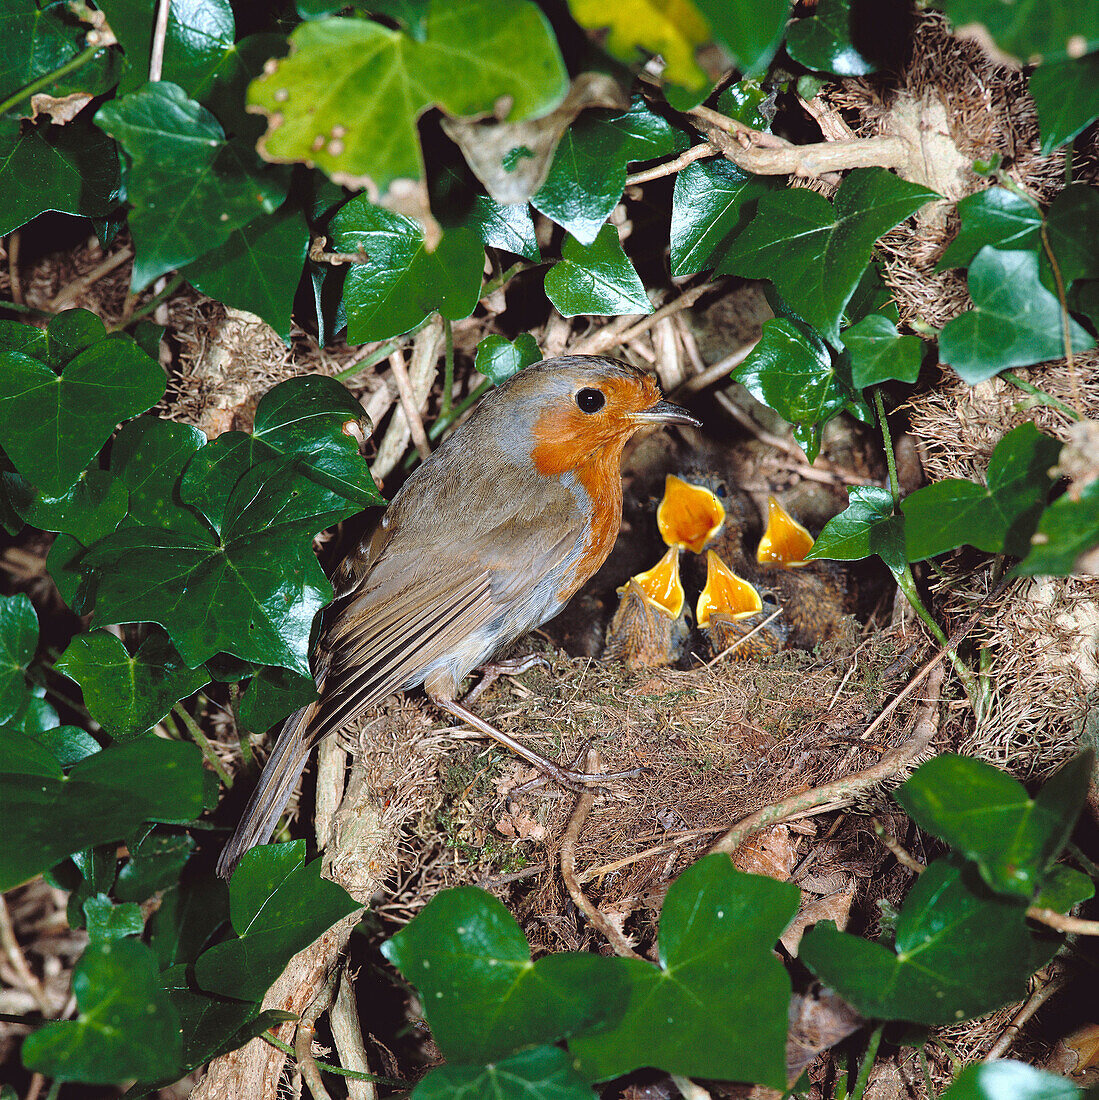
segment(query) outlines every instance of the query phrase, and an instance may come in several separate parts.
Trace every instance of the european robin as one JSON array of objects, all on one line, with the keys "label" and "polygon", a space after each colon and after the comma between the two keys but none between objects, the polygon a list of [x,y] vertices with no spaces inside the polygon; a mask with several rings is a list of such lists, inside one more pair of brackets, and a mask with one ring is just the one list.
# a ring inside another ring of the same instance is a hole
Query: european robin
[{"label": "european robin", "polygon": [[218,872],[226,878],[245,851],[269,840],[316,743],[392,693],[422,685],[435,706],[501,742],[560,782],[574,784],[607,779],[562,770],[485,722],[457,700],[461,681],[502,647],[554,616],[603,563],[617,538],[622,510],[621,457],[626,441],[648,424],[699,424],[688,412],[663,399],[656,381],[636,367],[600,356],[561,356],[528,367],[486,395],[469,419],[411,475],[389,506],[373,536],[363,540],[335,571],[335,599],[325,613],[312,665],[320,698],[287,719],[242,819],[219,858]]}]

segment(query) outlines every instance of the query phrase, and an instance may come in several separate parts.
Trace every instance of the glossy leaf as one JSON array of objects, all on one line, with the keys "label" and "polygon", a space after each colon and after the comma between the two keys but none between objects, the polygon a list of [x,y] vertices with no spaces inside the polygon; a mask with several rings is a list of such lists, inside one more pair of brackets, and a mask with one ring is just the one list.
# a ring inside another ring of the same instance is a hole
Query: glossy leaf
[{"label": "glossy leaf", "polygon": [[[1004,251],[985,246],[969,266],[968,285],[975,308],[951,320],[942,331],[939,343],[941,361],[951,366],[963,380],[973,386],[1008,368],[1029,365],[1065,355],[1059,299],[1042,285],[1038,277],[1038,256],[1031,251]],[[1092,347],[1096,341],[1076,321],[1067,322],[1072,349],[1077,352]]]},{"label": "glossy leaf", "polygon": [[748,76],[758,76],[765,72],[781,42],[790,12],[789,5],[783,0],[693,0],[710,24],[713,37],[737,60],[737,67]]},{"label": "glossy leaf", "polygon": [[300,211],[288,206],[269,217],[261,216],[233,232],[223,244],[201,255],[180,271],[189,282],[204,293],[226,304],[262,317],[289,345],[293,301],[301,278],[309,242],[309,230]]},{"label": "glossy leaf", "polygon": [[239,715],[241,723],[246,730],[257,733],[264,732],[300,708],[307,705],[319,697],[312,677],[301,676],[286,669],[265,666],[253,678],[241,701]]},{"label": "glossy leaf", "polygon": [[161,900],[161,905],[149,919],[149,933],[150,945],[156,953],[162,969],[192,963],[209,944],[221,927],[229,922],[229,905],[228,884],[216,875],[187,875],[179,878],[175,886],[166,890]]},{"label": "glossy leaf", "polygon": [[873,260],[863,274],[845,309],[845,316],[848,323],[852,325],[872,314],[879,314],[896,324],[900,321],[899,313],[894,296],[884,282],[879,263]]},{"label": "glossy leaf", "polygon": [[259,1000],[290,958],[342,918],[360,907],[338,884],[320,877],[321,860],[305,863],[305,842],[301,840],[289,843],[264,845],[250,850],[242,858],[230,882],[230,914],[237,938],[223,941],[204,951],[195,962],[195,978],[203,989],[240,1000]]},{"label": "glossy leaf", "polygon": [[832,342],[839,342],[839,325],[844,310],[870,260],[870,250],[876,239],[937,196],[933,192],[902,180],[883,168],[854,169],[844,180],[832,204],[814,191],[790,188],[760,198],[757,215],[732,244],[718,268],[718,272],[771,280],[790,307]]},{"label": "glossy leaf", "polygon": [[990,553],[1006,553],[1021,557],[1025,555],[1052,483],[1049,470],[1055,465],[1061,443],[1039,433],[1032,423],[1026,423],[1008,433],[998,443],[990,459],[986,487],[964,479],[945,479],[910,493],[902,502],[908,561],[919,561],[967,544]]},{"label": "glossy leaf", "polygon": [[811,16],[793,21],[787,30],[785,46],[789,56],[808,69],[848,77],[865,75],[875,70],[876,66],[859,52],[853,40],[855,30],[851,0],[820,0]]},{"label": "glossy leaf", "polygon": [[864,317],[855,324],[843,330],[842,339],[849,355],[852,382],[855,388],[859,389],[893,380],[915,383],[919,375],[924,345],[918,336],[899,336],[895,323],[886,317],[875,313]]},{"label": "glossy leaf", "polygon": [[1099,545],[1099,480],[1092,480],[1077,494],[1065,494],[1048,506],[1042,514],[1025,558],[1016,568],[1017,573],[1028,575],[1067,575],[1075,571],[1077,561],[1081,556]]},{"label": "glossy leaf", "polygon": [[181,1047],[179,1018],[161,982],[153,953],[136,939],[124,938],[90,943],[74,970],[73,989],[80,1015],[74,1021],[49,1021],[26,1038],[21,1049],[24,1066],[61,1081],[78,1081],[87,1084],[111,1084],[129,1079],[172,1076],[179,1066]]},{"label": "glossy leaf", "polygon": [[479,300],[484,256],[482,244],[470,230],[458,228],[445,233],[435,252],[427,252],[421,227],[411,219],[371,204],[363,195],[352,199],[336,213],[328,227],[332,249],[349,254],[361,249],[366,255],[366,262],[351,265],[346,276],[343,299],[347,315],[348,339],[354,343],[386,338],[411,330],[435,310],[452,321],[470,315]]},{"label": "glossy leaf", "polygon": [[144,353],[129,336],[118,334],[103,337],[79,351],[65,364],[60,375],[48,364],[20,352],[0,351],[0,443],[22,475],[49,495],[64,495],[112,433],[117,424],[149,408],[163,395],[165,386],[164,370]]},{"label": "glossy leaf", "polygon": [[226,142],[224,131],[213,115],[176,85],[161,80],[106,104],[96,113],[96,124],[123,146],[131,161],[126,193],[132,207],[128,220],[136,251],[132,279],[132,288],[140,291],[160,275],[187,263],[227,242],[231,234],[263,213],[271,214],[287,196],[287,174],[260,167],[249,147]]},{"label": "glossy leaf", "polygon": [[903,515],[895,515],[892,497],[889,490],[873,486],[849,487],[849,503],[846,510],[828,521],[804,560],[860,560],[876,554],[896,577],[903,572],[906,563]]},{"label": "glossy leaf", "polygon": [[533,962],[525,936],[501,902],[480,889],[464,887],[438,893],[414,920],[383,945],[383,952],[420,991],[435,1041],[449,1060],[463,1062],[494,1061],[525,1046],[550,1043],[618,1019],[627,989],[615,961],[598,955],[575,953],[552,954]]},{"label": "glossy leaf", "polygon": [[961,221],[961,228],[936,265],[936,270],[941,271],[953,267],[967,267],[983,246],[990,246],[1000,249],[1013,250],[1034,249],[1039,246],[1043,218],[1039,209],[1014,192],[1002,187],[992,187],[968,196],[959,201],[956,208]]},{"label": "glossy leaf", "polygon": [[624,1018],[608,1029],[571,1039],[568,1044],[585,1076],[600,1082],[644,1066],[692,1076],[766,1084],[785,1089],[785,1048],[790,979],[773,952],[776,940],[796,912],[799,894],[791,884],[737,871],[725,855],[711,855],[686,869],[670,888],[661,913],[659,931],[659,967],[634,959],[617,960],[630,985]]},{"label": "glossy leaf", "polygon": [[0,14],[0,31],[3,35],[4,50],[0,55],[0,97],[5,98],[37,78],[58,69],[78,54],[85,27],[59,4],[42,8],[33,0],[7,0]]},{"label": "glossy leaf", "polygon": [[106,894],[100,893],[84,901],[85,926],[92,942],[103,942],[141,934],[144,929],[144,920],[140,906],[132,902],[116,905]]},{"label": "glossy leaf", "polygon": [[105,749],[78,762],[63,777],[60,764],[50,751],[27,735],[0,729],[3,765],[0,774],[0,798],[6,810],[5,844],[0,854],[0,890],[8,890],[74,852],[121,838],[145,821],[188,822],[203,812],[203,770],[199,750],[193,745],[152,738]]},{"label": "glossy leaf", "polygon": [[[1046,226],[1049,245],[1057,262],[1061,281],[1066,291],[1076,280],[1099,278],[1099,251],[1093,246],[1099,235],[1099,191],[1087,184],[1073,184],[1060,191],[1047,212]],[[1042,252],[1042,281],[1047,288],[1056,293],[1057,281],[1049,270],[1049,258]]]},{"label": "glossy leaf", "polygon": [[570,235],[584,245],[591,245],[623,195],[628,163],[658,158],[685,150],[690,143],[688,136],[651,110],[643,98],[637,94],[626,112],[617,114],[607,111],[589,111],[582,113],[561,138],[545,183],[530,200],[533,206],[567,230]]},{"label": "glossy leaf", "polygon": [[190,834],[153,828],[140,830],[138,837],[130,839],[128,843],[129,858],[119,868],[113,892],[120,901],[143,902],[159,891],[167,890],[177,886],[183,868],[195,850],[196,842]]},{"label": "glossy leaf", "polygon": [[279,161],[306,161],[319,167],[339,182],[362,188],[370,181],[382,192],[397,178],[420,179],[424,173],[415,122],[426,109],[436,104],[453,117],[489,113],[505,102],[508,121],[542,115],[557,106],[567,91],[567,74],[547,19],[532,2],[516,0],[503,7],[492,0],[465,0],[457,4],[433,0],[428,10],[422,42],[373,21],[357,19],[321,19],[301,24],[291,35],[291,53],[249,86],[249,102],[268,115],[268,130],[261,147],[264,157]]},{"label": "glossy leaf", "polygon": [[942,1094],[940,1100],[1081,1100],[1083,1094],[1077,1085],[1059,1074],[1047,1072],[1024,1063],[1006,1060],[967,1065]]},{"label": "glossy leaf", "polygon": [[21,593],[10,596],[0,596],[0,722],[7,722],[24,707],[29,693],[25,672],[36,651],[39,633],[38,619],[30,599],[26,594]]},{"label": "glossy leaf", "polygon": [[1032,73],[1028,82],[1028,90],[1033,98],[1037,110],[1042,140],[1042,153],[1047,154],[1077,136],[1099,116],[1099,51],[1078,58],[1043,64]]},{"label": "glossy leaf", "polygon": [[981,760],[946,753],[922,765],[893,795],[917,825],[948,843],[952,848],[976,862],[986,883],[995,891],[1032,899],[1046,872],[1067,841],[1086,796],[1093,756],[1085,753],[1067,764],[1032,799],[1019,781]]},{"label": "glossy leaf", "polygon": [[77,635],[55,665],[56,670],[81,685],[85,704],[90,714],[115,741],[131,740],[152,728],[179,700],[188,696],[209,682],[210,676],[204,666],[192,669],[184,663],[163,633],[156,631],[144,641],[133,656],[129,655],[119,638],[107,631],[99,630]]},{"label": "glossy leaf", "polygon": [[541,361],[542,354],[533,336],[528,333],[522,333],[513,342],[498,334],[489,335],[478,343],[475,360],[475,370],[488,378],[497,386],[525,367]]},{"label": "glossy leaf", "polygon": [[58,726],[36,731],[26,731],[56,759],[62,768],[66,769],[101,750],[99,743],[87,732],[74,726]]},{"label": "glossy leaf", "polygon": [[495,1100],[528,1100],[536,1095],[541,1100],[593,1100],[595,1094],[585,1079],[574,1069],[567,1053],[553,1046],[538,1046],[485,1065],[443,1065],[431,1070],[416,1086],[412,1093],[413,1100],[471,1100],[475,1097],[491,1097]]},{"label": "glossy leaf", "polygon": [[1060,943],[1055,937],[1037,939],[1026,926],[1026,902],[990,892],[972,866],[958,859],[940,859],[930,864],[912,887],[899,914],[894,948],[838,931],[830,920],[817,924],[802,939],[798,957],[817,976],[866,1017],[905,1021],[933,1026],[959,1023],[1025,997],[1027,979],[1052,957]]},{"label": "glossy leaf", "polygon": [[1067,914],[1074,907],[1094,897],[1096,890],[1095,882],[1086,874],[1064,864],[1057,864],[1048,869],[1043,879],[1041,887],[1033,902],[1036,906],[1053,909],[1057,913]]},{"label": "glossy leaf", "polygon": [[956,26],[981,25],[1002,50],[1027,63],[1079,55],[1099,48],[1099,9],[1092,5],[1050,4],[1045,0],[1019,0],[1013,3],[1005,3],[1001,0],[946,0],[942,5]]},{"label": "glossy leaf", "polygon": [[0,473],[0,481],[16,513],[27,523],[41,530],[70,534],[87,546],[113,531],[126,515],[129,503],[128,493],[124,485],[110,472],[93,466],[81,472],[76,481],[66,492],[58,496],[49,496],[38,490],[17,474]]},{"label": "glossy leaf", "polygon": [[694,162],[677,174],[673,191],[671,231],[671,274],[678,277],[721,267],[731,243],[740,231],[748,224],[760,198],[777,188],[771,178],[745,173],[723,157],[713,159]]},{"label": "glossy leaf", "polygon": [[606,224],[590,246],[585,246],[571,237],[566,237],[562,251],[563,258],[545,275],[545,293],[562,316],[644,314],[654,311],[635,269],[623,251],[616,227]]}]

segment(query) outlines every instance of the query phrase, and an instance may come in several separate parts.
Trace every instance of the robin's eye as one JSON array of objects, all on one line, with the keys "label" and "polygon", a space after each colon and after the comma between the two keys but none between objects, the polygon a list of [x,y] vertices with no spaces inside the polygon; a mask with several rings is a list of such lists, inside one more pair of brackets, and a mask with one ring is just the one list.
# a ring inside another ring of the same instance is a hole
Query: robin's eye
[{"label": "robin's eye", "polygon": [[576,405],[585,413],[594,413],[602,409],[605,404],[605,395],[600,391],[593,388],[582,388],[575,394]]}]

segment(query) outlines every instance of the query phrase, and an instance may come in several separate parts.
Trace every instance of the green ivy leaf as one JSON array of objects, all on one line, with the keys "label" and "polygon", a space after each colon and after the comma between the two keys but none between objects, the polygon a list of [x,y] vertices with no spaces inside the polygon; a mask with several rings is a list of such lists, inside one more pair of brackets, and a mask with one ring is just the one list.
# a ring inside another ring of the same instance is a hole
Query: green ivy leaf
[{"label": "green ivy leaf", "polygon": [[[0,443],[22,475],[46,493],[58,497],[67,492],[119,423],[153,406],[165,392],[164,370],[124,334],[105,335],[80,350],[63,365],[63,373],[58,375],[51,365],[20,352],[0,351]],[[63,322],[64,314],[53,320],[50,328]]]},{"label": "green ivy leaf", "polygon": [[567,1053],[553,1046],[537,1046],[483,1066],[463,1065],[444,1065],[431,1070],[416,1086],[412,1094],[413,1100],[469,1100],[474,1097],[491,1097],[495,1100],[528,1100],[535,1096],[542,1100],[593,1100],[595,1094],[584,1078],[574,1069]]},{"label": "green ivy leaf", "polygon": [[136,250],[132,279],[133,290],[141,290],[163,273],[183,265],[226,242],[232,233],[263,213],[271,214],[286,198],[288,177],[285,172],[259,168],[250,147],[225,141],[225,132],[212,114],[177,85],[157,81],[102,106],[94,117],[97,125],[121,144],[132,161],[128,177],[127,197],[133,206],[128,219]]},{"label": "green ivy leaf", "polygon": [[733,242],[717,272],[771,280],[788,304],[831,342],[839,343],[839,326],[843,312],[869,262],[874,241],[938,195],[932,191],[904,181],[882,168],[852,170],[842,183],[832,204],[814,191],[791,188],[765,196],[759,200],[758,214]]},{"label": "green ivy leaf", "polygon": [[26,1038],[21,1049],[24,1066],[61,1081],[78,1081],[88,1084],[113,1084],[129,1078],[172,1077],[181,1059],[180,1019],[161,982],[153,953],[136,939],[126,938],[90,943],[74,970],[73,989],[80,1012],[76,1021],[50,1021]]},{"label": "green ivy leaf", "polygon": [[900,912],[894,948],[838,931],[830,920],[812,927],[800,943],[799,960],[866,1017],[890,1020],[904,1020],[931,1026],[955,1024],[1025,997],[1027,979],[1053,956],[1060,942],[1055,938],[1035,938],[1026,925],[1026,902],[989,892],[973,866],[953,857],[932,862],[913,886]]},{"label": "green ivy leaf", "polygon": [[242,857],[230,884],[230,912],[236,939],[226,940],[205,950],[193,966],[196,980],[203,989],[239,1000],[259,1000],[290,958],[342,918],[359,908],[358,903],[335,883],[320,877],[321,859],[306,865],[304,840],[253,848]]},{"label": "green ivy leaf", "polygon": [[756,398],[803,432],[799,440],[811,463],[818,456],[822,426],[839,413],[851,399],[838,382],[829,348],[809,326],[790,318],[774,318],[764,323],[760,340],[744,362],[732,375]]},{"label": "green ivy leaf", "polygon": [[[1082,184],[1071,184],[1059,193],[1049,208],[1046,219],[1047,239],[1058,265],[1063,285],[1066,290],[1077,280],[1099,278],[1099,252],[1092,246],[1099,235],[1099,194],[1093,186]],[[1042,252],[1042,283],[1056,293],[1056,280],[1050,270],[1049,258]]]},{"label": "green ivy leaf", "polygon": [[349,342],[358,343],[390,337],[413,329],[436,309],[447,319],[457,320],[471,314],[480,298],[484,253],[480,242],[470,230],[459,228],[445,233],[434,253],[427,250],[420,225],[411,219],[373,205],[362,195],[345,204],[333,217],[328,231],[332,249],[349,254],[361,249],[367,256],[366,262],[352,265],[346,275],[343,300],[347,315]]},{"label": "green ivy leaf", "polygon": [[0,722],[7,722],[24,708],[29,694],[25,671],[34,656],[38,644],[39,627],[36,613],[29,597],[24,593],[9,596],[0,596]]},{"label": "green ivy leaf", "polygon": [[1016,568],[1016,572],[1025,575],[1067,575],[1074,572],[1078,559],[1099,544],[1099,480],[1093,480],[1075,495],[1065,494],[1049,505],[1042,514],[1026,557]]},{"label": "green ivy leaf", "polygon": [[86,899],[83,904],[85,923],[90,939],[93,943],[100,943],[140,934],[144,931],[144,920],[140,906],[132,902],[117,905],[104,893],[100,893]]},{"label": "green ivy leaf", "polygon": [[1034,64],[1044,60],[1075,56],[1099,48],[1099,10],[1092,5],[1050,4],[1045,0],[1019,0],[1013,3],[1005,3],[1001,0],[946,0],[942,5],[956,26],[981,24],[999,47],[1025,63]]},{"label": "green ivy leaf", "polygon": [[843,330],[842,338],[850,358],[852,384],[859,390],[891,380],[915,383],[919,375],[923,353],[923,342],[916,336],[900,336],[894,323],[883,315],[875,313],[864,317],[855,324]]},{"label": "green ivy leaf", "polygon": [[1076,1084],[1062,1076],[1044,1071],[1027,1064],[1006,1060],[966,1066],[941,1096],[941,1100],[1081,1100],[1083,1094]]},{"label": "green ivy leaf", "polygon": [[435,1042],[450,1061],[491,1062],[525,1046],[549,1043],[618,1019],[626,988],[615,961],[597,955],[576,953],[552,954],[532,963],[529,945],[517,923],[498,900],[478,888],[466,887],[439,892],[411,922],[383,945],[383,952],[420,991]]},{"label": "green ivy leaf", "polygon": [[217,300],[262,317],[289,346],[292,306],[301,277],[311,235],[300,210],[285,206],[271,217],[261,216],[231,233],[225,243],[203,254],[181,269],[181,273],[193,286]]},{"label": "green ivy leaf", "polygon": [[709,20],[714,38],[737,60],[737,67],[748,76],[760,76],[766,71],[782,40],[790,13],[789,5],[784,0],[693,0],[701,13]]},{"label": "green ivy leaf", "polygon": [[177,878],[176,884],[166,889],[159,908],[149,919],[150,944],[157,956],[162,969],[193,963],[214,937],[221,927],[229,921],[229,903],[228,884],[222,879],[209,873],[202,875],[187,875]]},{"label": "green ivy leaf", "polygon": [[129,655],[119,638],[107,631],[98,630],[77,635],[55,665],[55,669],[80,684],[89,713],[115,741],[128,741],[143,734],[163,718],[177,701],[194,693],[209,682],[210,675],[204,666],[192,669],[185,664],[162,632],[156,631],[146,638],[133,656]]},{"label": "green ivy leaf", "polygon": [[241,701],[239,717],[244,729],[262,734],[292,713],[319,698],[313,678],[299,675],[288,670],[265,665],[253,678]]},{"label": "green ivy leaf", "polygon": [[0,729],[3,769],[0,773],[0,794],[6,816],[6,843],[0,854],[0,890],[8,890],[74,852],[120,838],[145,821],[188,822],[202,813],[203,771],[199,750],[193,745],[151,738],[111,747],[77,762],[64,777],[58,760],[48,749],[26,734]]},{"label": "green ivy leaf", "polygon": [[478,343],[475,360],[475,370],[491,380],[493,384],[499,385],[525,367],[541,361],[542,354],[533,336],[528,333],[523,333],[513,341],[509,341],[503,336],[496,334],[489,335]]},{"label": "green ivy leaf", "polygon": [[558,105],[567,91],[567,74],[548,21],[533,3],[517,0],[503,7],[489,0],[470,0],[454,5],[433,0],[428,10],[423,42],[372,21],[350,18],[320,19],[302,24],[291,34],[291,56],[275,63],[249,86],[249,103],[268,115],[268,129],[260,147],[265,158],[277,161],[306,161],[319,167],[339,183],[364,188],[370,181],[382,192],[397,178],[421,179],[424,171],[415,122],[427,108],[436,104],[453,117],[492,113],[501,102],[509,103],[506,119],[513,121],[544,114]]},{"label": "green ivy leaf", "polygon": [[895,514],[891,493],[885,489],[873,486],[849,487],[849,503],[846,510],[828,521],[804,560],[859,560],[877,554],[896,577],[903,572],[906,564],[903,516]]},{"label": "green ivy leaf", "polygon": [[101,750],[99,743],[87,732],[74,726],[58,726],[38,731],[21,731],[29,732],[33,739],[55,757],[62,768],[66,769]]},{"label": "green ivy leaf", "polygon": [[1043,879],[1041,887],[1033,902],[1037,907],[1049,908],[1059,913],[1066,914],[1075,906],[1091,899],[1095,894],[1095,884],[1089,876],[1071,867],[1061,864],[1057,864],[1048,869]]},{"label": "green ivy leaf", "polygon": [[1029,421],[1006,434],[994,448],[989,464],[986,487],[964,479],[945,479],[911,493],[901,504],[904,515],[908,561],[920,561],[967,544],[990,553],[1006,553],[1021,557],[1025,555],[1052,483],[1049,471],[1055,464],[1062,444],[1040,433]]},{"label": "green ivy leaf", "polygon": [[1034,100],[1038,115],[1042,142],[1041,152],[1045,155],[1076,137],[1099,116],[1099,51],[1083,57],[1040,65],[1031,75],[1028,82],[1028,89]]},{"label": "green ivy leaf", "polygon": [[56,70],[77,55],[81,47],[81,41],[87,29],[62,5],[52,4],[42,8],[33,0],[8,0],[0,11],[0,32],[4,46],[0,59],[0,98],[5,98],[38,78]]},{"label": "green ivy leaf", "polygon": [[187,833],[144,827],[138,835],[128,840],[129,857],[119,869],[114,888],[114,895],[121,901],[139,902],[144,901],[159,891],[168,890],[178,885],[183,868],[197,847],[194,838]]},{"label": "green ivy leaf", "polygon": [[982,248],[986,246],[1008,250],[1036,249],[1040,243],[1040,236],[1043,220],[1040,210],[1016,193],[1001,187],[992,187],[960,199],[956,208],[961,221],[961,228],[936,265],[936,272],[955,267],[967,267]]},{"label": "green ivy leaf", "polygon": [[671,274],[677,277],[722,267],[732,240],[748,225],[759,199],[777,188],[772,178],[747,174],[721,156],[712,160],[696,161],[677,174],[673,194],[670,238],[671,250]]},{"label": "green ivy leaf", "polygon": [[728,85],[720,94],[717,101],[717,110],[721,113],[761,132],[770,132],[774,106],[773,93],[763,87],[759,79],[746,78]]},{"label": "green ivy leaf", "polygon": [[563,258],[547,272],[544,282],[546,295],[562,316],[644,314],[653,313],[653,308],[635,269],[623,251],[615,225],[605,225],[590,246],[585,246],[571,236],[566,237],[562,251]]},{"label": "green ivy leaf", "polygon": [[876,70],[876,65],[862,55],[854,44],[854,26],[851,0],[820,0],[813,15],[793,21],[787,30],[786,49],[792,59],[811,70],[847,77],[865,75]]},{"label": "green ivy leaf", "polygon": [[[1038,277],[1038,256],[1031,251],[1004,251],[985,246],[969,266],[968,285],[975,307],[950,321],[942,331],[939,343],[941,361],[951,366],[965,382],[974,385],[1008,368],[1029,365],[1065,355],[1059,300],[1042,285]],[[1089,349],[1096,343],[1089,333],[1074,321],[1069,321],[1070,342],[1074,351]]]},{"label": "green ivy leaf", "polygon": [[23,521],[41,530],[70,534],[87,546],[115,530],[127,513],[129,502],[127,489],[111,472],[94,467],[83,470],[74,484],[62,495],[49,496],[37,489],[17,474],[0,472],[0,482],[13,508]]},{"label": "green ivy leaf", "polygon": [[583,245],[591,245],[622,196],[628,163],[658,158],[685,150],[691,142],[686,134],[652,111],[641,95],[636,95],[628,111],[616,115],[608,111],[586,111],[566,131],[558,145],[545,183],[531,199],[531,205],[552,219]]},{"label": "green ivy leaf", "polygon": [[976,863],[985,882],[996,892],[1032,899],[1048,869],[1066,843],[1084,802],[1094,756],[1086,753],[1067,763],[1032,799],[1020,782],[995,767],[975,759],[947,753],[924,763],[893,795],[917,825],[943,840]]},{"label": "green ivy leaf", "polygon": [[670,888],[659,919],[659,967],[636,959],[617,960],[630,985],[625,1016],[615,1025],[597,1034],[574,1037],[568,1044],[582,1071],[591,1080],[603,1081],[642,1067],[654,1067],[672,1073],[785,1087],[785,1048],[790,979],[773,952],[776,940],[796,912],[799,894],[792,885],[737,871],[725,855],[711,855],[686,869]]},{"label": "green ivy leaf", "polygon": [[895,324],[899,323],[899,312],[893,294],[885,284],[878,263],[872,261],[863,274],[845,309],[845,318],[847,323],[852,325],[872,314],[880,314]]}]

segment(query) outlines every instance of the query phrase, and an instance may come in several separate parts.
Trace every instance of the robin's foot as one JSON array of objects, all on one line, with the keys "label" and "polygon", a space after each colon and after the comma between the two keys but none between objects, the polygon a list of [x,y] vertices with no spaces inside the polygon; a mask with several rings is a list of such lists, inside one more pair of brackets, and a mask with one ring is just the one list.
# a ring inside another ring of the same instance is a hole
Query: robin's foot
[{"label": "robin's foot", "polygon": [[548,668],[550,663],[538,654],[529,654],[525,656],[487,664],[480,667],[481,679],[463,698],[463,703],[467,706],[475,701],[503,675],[517,675],[539,666]]}]

